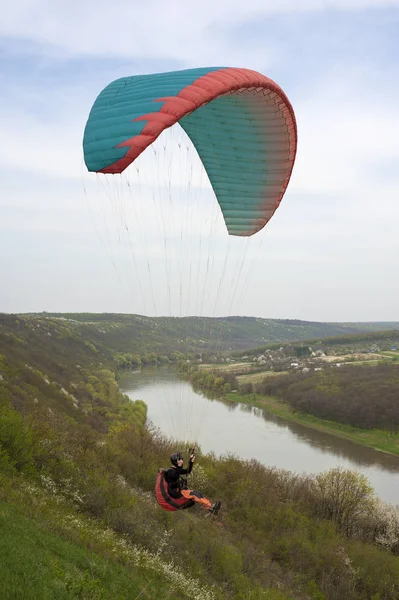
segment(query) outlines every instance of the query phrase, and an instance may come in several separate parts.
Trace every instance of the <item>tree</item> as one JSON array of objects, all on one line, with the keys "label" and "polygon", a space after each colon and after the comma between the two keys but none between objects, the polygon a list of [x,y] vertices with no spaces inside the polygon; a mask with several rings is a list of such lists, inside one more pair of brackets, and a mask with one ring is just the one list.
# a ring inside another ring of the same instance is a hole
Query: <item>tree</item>
[{"label": "tree", "polygon": [[314,489],[316,496],[316,510],[321,517],[330,519],[336,522],[340,530],[347,535],[352,535],[357,525],[358,520],[362,518],[369,512],[373,510],[374,502],[374,493],[373,489],[369,484],[367,478],[362,474],[337,467],[316,476],[314,482]]}]

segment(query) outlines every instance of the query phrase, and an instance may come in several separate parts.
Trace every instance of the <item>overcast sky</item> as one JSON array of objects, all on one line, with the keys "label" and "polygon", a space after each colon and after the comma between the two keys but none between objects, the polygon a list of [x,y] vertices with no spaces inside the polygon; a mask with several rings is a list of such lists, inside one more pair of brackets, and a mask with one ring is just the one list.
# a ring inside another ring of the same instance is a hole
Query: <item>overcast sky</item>
[{"label": "overcast sky", "polygon": [[[9,4],[0,21],[0,312],[53,311],[127,312],[154,315],[211,315],[237,314],[263,317],[337,321],[399,320],[399,0],[203,0],[198,3],[174,0],[112,0],[22,0]],[[99,91],[117,77],[210,65],[255,68],[276,81],[288,95],[296,113],[299,135],[298,154],[290,185],[281,204],[268,226],[250,239],[232,238],[227,235],[214,197],[193,148],[177,145],[180,133],[171,131],[159,145],[160,151],[140,157],[142,169],[128,168],[122,178],[101,178],[84,170],[82,140],[87,115]]]}]

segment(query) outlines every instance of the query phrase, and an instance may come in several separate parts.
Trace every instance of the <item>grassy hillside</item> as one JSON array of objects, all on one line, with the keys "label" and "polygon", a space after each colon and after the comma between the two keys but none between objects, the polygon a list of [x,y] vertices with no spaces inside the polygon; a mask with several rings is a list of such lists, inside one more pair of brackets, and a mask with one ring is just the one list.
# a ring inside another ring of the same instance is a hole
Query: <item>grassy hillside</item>
[{"label": "grassy hillside", "polygon": [[[170,586],[166,586],[161,574],[142,567],[132,569],[130,565],[119,564],[111,555],[105,556],[86,547],[71,540],[72,536],[62,535],[55,530],[56,523],[50,523],[37,513],[33,517],[27,515],[23,508],[13,503],[0,502],[0,554],[2,558],[0,562],[0,597],[4,600],[43,600],[80,598],[90,600],[137,598],[152,600],[162,600],[173,597]],[[179,595],[182,599],[191,597],[181,590]]]}]

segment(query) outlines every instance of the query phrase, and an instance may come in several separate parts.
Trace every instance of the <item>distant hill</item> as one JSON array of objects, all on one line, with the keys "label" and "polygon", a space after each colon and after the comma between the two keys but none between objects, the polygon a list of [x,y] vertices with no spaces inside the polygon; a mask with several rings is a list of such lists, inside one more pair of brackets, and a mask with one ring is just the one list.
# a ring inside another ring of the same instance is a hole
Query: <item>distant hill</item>
[{"label": "distant hill", "polygon": [[88,313],[36,313],[23,315],[0,315],[0,323],[11,325],[20,317],[34,324],[49,327],[51,323],[58,329],[63,329],[65,337],[78,337],[92,343],[110,356],[110,352],[130,352],[135,353],[154,352],[167,355],[174,351],[183,352],[216,352],[232,350],[244,350],[267,345],[273,343],[308,340],[362,333],[373,333],[385,330],[399,330],[399,322],[339,323],[328,323],[281,319],[268,319],[236,316],[223,318],[193,317],[151,317],[135,315],[104,313],[100,314]]},{"label": "distant hill", "polygon": [[187,352],[192,351],[207,351],[213,352],[233,350],[244,350],[273,343],[315,339],[361,333],[371,333],[387,330],[399,330],[399,322],[329,323],[282,319],[270,319],[236,316],[221,318],[195,317],[151,317],[135,315],[104,313],[100,314],[88,313],[41,313],[24,316],[36,319],[57,322],[67,321],[68,326],[103,349],[112,349],[118,352],[152,352],[168,354],[173,351]]},{"label": "distant hill", "polygon": [[332,352],[335,354],[353,352],[371,352],[395,350],[399,347],[399,329],[391,329],[382,331],[378,330],[374,331],[351,333],[346,333],[334,336],[309,338],[304,339],[269,343],[249,349],[230,351],[229,355],[236,358],[240,358],[246,355],[252,356],[261,354],[267,350],[277,349],[281,347],[287,355],[293,355],[300,348],[304,348],[308,347],[314,350],[321,350],[327,352]]}]

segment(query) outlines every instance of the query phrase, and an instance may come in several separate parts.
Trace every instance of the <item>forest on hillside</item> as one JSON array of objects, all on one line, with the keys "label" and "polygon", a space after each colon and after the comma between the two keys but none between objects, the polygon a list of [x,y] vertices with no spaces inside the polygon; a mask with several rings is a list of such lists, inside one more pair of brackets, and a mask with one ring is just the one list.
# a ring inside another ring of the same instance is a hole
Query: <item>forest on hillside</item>
[{"label": "forest on hillside", "polygon": [[252,387],[253,391],[260,394],[279,397],[289,404],[293,409],[308,413],[320,418],[347,424],[358,428],[367,429],[376,428],[386,430],[395,434],[399,432],[399,366],[395,364],[382,364],[371,366],[364,365],[360,366],[349,365],[304,373],[294,373],[281,376],[277,378],[267,377]]}]

